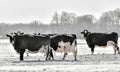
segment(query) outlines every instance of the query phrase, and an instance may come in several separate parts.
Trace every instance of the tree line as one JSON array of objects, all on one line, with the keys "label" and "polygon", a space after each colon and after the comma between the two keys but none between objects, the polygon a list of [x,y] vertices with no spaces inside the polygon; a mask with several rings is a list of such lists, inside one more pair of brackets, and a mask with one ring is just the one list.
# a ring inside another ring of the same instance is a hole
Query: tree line
[{"label": "tree line", "polygon": [[97,19],[92,15],[88,14],[80,16],[76,16],[75,13],[66,12],[64,11],[60,14],[59,15],[56,11],[54,14],[50,23],[51,24],[47,24],[41,23],[37,21],[32,21],[34,22],[24,24],[24,23],[11,24],[1,23],[0,26],[0,35],[4,35],[3,36],[7,33],[15,32],[17,31],[21,31],[23,32],[32,34],[33,33],[45,33],[43,34],[50,33],[56,33],[60,34],[67,33],[73,33],[78,34],[76,35],[80,38],[82,35],[79,33],[85,29],[87,29],[92,32],[102,32],[106,33],[117,32],[120,36],[120,10],[118,7],[117,9],[102,13],[102,14],[99,19]]}]

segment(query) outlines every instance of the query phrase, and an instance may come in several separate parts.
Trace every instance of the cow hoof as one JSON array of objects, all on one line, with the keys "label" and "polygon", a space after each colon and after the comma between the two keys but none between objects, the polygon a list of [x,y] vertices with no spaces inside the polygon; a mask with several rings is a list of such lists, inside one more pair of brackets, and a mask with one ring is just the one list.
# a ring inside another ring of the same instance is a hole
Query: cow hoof
[{"label": "cow hoof", "polygon": [[55,60],[53,59],[52,59],[53,61]]},{"label": "cow hoof", "polygon": [[20,62],[23,62],[25,60],[20,60]]},{"label": "cow hoof", "polygon": [[93,53],[90,54],[93,55]]},{"label": "cow hoof", "polygon": [[77,59],[74,60],[77,61]]},{"label": "cow hoof", "polygon": [[20,61],[25,61],[22,59],[20,59]]},{"label": "cow hoof", "polygon": [[61,59],[64,60],[64,58]]},{"label": "cow hoof", "polygon": [[45,60],[47,61],[49,59],[46,58]]},{"label": "cow hoof", "polygon": [[117,53],[120,55],[120,52]]}]

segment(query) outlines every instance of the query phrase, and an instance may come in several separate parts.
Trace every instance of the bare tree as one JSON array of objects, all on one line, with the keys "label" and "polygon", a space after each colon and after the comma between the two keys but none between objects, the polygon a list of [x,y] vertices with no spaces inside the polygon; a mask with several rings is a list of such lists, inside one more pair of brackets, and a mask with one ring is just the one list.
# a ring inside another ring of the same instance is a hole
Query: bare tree
[{"label": "bare tree", "polygon": [[59,22],[59,16],[57,12],[55,12],[51,21],[51,24],[59,24],[60,20]]},{"label": "bare tree", "polygon": [[73,24],[75,20],[76,17],[74,13],[70,13],[66,12],[63,11],[61,15],[61,22],[59,23],[64,24]]}]

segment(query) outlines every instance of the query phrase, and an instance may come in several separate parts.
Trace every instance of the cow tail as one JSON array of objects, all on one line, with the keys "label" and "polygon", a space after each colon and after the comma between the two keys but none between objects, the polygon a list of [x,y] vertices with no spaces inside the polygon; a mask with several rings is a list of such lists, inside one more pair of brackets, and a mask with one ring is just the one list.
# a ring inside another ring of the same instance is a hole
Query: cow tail
[{"label": "cow tail", "polygon": [[77,39],[75,39],[75,46],[77,46]]},{"label": "cow tail", "polygon": [[72,42],[72,46],[74,43],[74,47],[78,46],[77,45],[77,40],[76,39]]}]

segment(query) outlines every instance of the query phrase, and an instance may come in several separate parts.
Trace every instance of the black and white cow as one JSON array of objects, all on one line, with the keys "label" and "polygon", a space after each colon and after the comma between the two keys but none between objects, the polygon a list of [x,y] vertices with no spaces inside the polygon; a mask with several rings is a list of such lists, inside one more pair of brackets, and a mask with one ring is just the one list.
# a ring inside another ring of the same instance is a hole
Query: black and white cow
[{"label": "black and white cow", "polygon": [[91,54],[95,53],[94,52],[95,45],[102,47],[113,46],[114,52],[115,55],[117,50],[120,55],[118,44],[118,34],[115,32],[110,33],[112,34],[100,33],[92,33],[87,31],[89,30],[85,30],[82,32],[80,33],[83,34],[85,39],[86,39],[86,41],[88,45],[91,49]]},{"label": "black and white cow", "polygon": [[12,43],[14,48],[16,51],[17,52],[20,54],[20,60],[25,60],[23,58],[25,50],[27,49],[29,52],[37,52],[41,51],[42,48],[42,52],[43,50],[46,54],[46,60],[50,59],[48,58],[49,54],[49,47],[50,37],[46,35],[47,36],[36,36],[24,34],[25,35],[16,35],[12,36],[7,34],[5,35],[10,38],[11,42]]},{"label": "black and white cow", "polygon": [[77,54],[77,44],[76,40],[77,38],[75,34],[63,34],[59,35],[55,34],[56,35],[51,36],[50,43],[50,47],[53,49],[51,50],[50,49],[50,54],[51,56],[54,60],[53,56],[52,52],[51,52],[53,50],[57,52],[64,52],[64,55],[63,60],[64,60],[68,52],[72,52],[74,56],[75,60],[77,60],[77,56],[76,58]]}]

